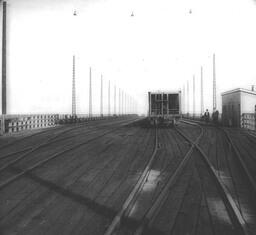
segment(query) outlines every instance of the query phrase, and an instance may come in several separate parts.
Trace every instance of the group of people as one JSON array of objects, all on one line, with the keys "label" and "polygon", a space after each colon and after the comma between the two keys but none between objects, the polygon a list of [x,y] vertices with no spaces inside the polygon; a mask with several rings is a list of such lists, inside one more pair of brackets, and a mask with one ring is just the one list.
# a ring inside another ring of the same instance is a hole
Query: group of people
[{"label": "group of people", "polygon": [[[219,111],[216,109],[214,109],[212,115],[212,119],[213,123],[218,124],[219,115]],[[204,117],[202,117],[205,122],[209,122],[210,120],[210,114],[208,110],[207,108],[203,116]]]}]

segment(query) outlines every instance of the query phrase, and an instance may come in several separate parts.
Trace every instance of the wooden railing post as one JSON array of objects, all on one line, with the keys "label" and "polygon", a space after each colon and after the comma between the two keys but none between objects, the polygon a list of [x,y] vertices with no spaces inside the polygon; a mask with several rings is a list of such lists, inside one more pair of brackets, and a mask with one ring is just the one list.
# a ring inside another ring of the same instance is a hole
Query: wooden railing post
[{"label": "wooden railing post", "polygon": [[5,115],[1,115],[1,134],[2,136],[5,132]]}]

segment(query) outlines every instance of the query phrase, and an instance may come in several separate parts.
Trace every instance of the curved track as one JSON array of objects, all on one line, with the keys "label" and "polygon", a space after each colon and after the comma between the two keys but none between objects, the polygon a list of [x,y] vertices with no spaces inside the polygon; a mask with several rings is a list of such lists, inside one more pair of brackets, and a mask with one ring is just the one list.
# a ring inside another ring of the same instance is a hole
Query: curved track
[{"label": "curved track", "polygon": [[[84,132],[75,134],[57,139],[55,139],[65,133],[73,131],[79,127],[77,127],[65,130],[50,138],[43,143],[31,149],[23,154],[0,167],[0,173],[4,173],[4,171],[11,167],[15,167],[15,163],[22,171],[10,177],[8,175],[7,178],[0,183],[0,191],[4,187],[16,180],[20,177],[29,172],[62,155],[73,150],[91,142],[108,134],[119,128],[120,122],[115,123],[116,127],[114,127],[109,130],[103,131],[103,133],[100,133],[94,137],[88,139],[84,141],[78,141],[73,137],[77,137],[80,135],[84,136]],[[47,148],[47,156],[39,157],[41,158],[36,159],[34,155],[38,150],[42,151],[42,148]],[[57,143],[60,150],[62,151],[56,151],[54,148],[54,153],[50,154],[48,149],[51,145]],[[130,122],[134,122],[134,120],[130,121],[121,121],[121,126],[129,124]],[[97,129],[89,133],[85,136],[90,136],[92,134],[97,133]],[[64,140],[64,141],[68,140],[72,144],[60,142]],[[101,125],[100,131],[104,130]],[[63,147],[63,145],[64,144],[67,146]],[[72,138],[72,141],[69,139]],[[1,157],[4,158],[6,157]]]},{"label": "curved track", "polygon": [[[28,152],[21,148],[22,153],[0,159],[8,165],[0,172],[0,207],[0,230],[10,234],[18,231],[18,234],[134,234],[221,234],[255,234],[255,205],[249,189],[251,185],[236,156],[237,152],[241,155],[242,151],[239,147],[235,152],[232,142],[239,141],[234,133],[229,132],[225,134],[223,130],[191,123],[179,124],[176,129],[152,128],[145,128],[135,125],[127,125],[121,122],[114,125],[100,126],[67,131],[53,139],[47,145],[43,146],[12,164],[7,164]],[[254,141],[243,135],[248,145]]]},{"label": "curved track", "polygon": [[[146,191],[149,179],[145,180],[143,184],[136,188],[136,192],[129,201],[129,204],[118,219],[118,223],[114,220],[108,229],[105,234],[203,234],[253,234],[253,223],[248,224],[237,202],[232,193],[209,160],[209,156],[206,155],[199,144],[205,137],[204,128],[194,124],[193,128],[186,128],[189,134],[185,134],[178,127],[177,131],[190,143],[191,147],[175,167],[169,168],[166,180],[162,182],[162,187],[156,186],[152,193]],[[155,159],[153,162],[157,165],[160,159],[157,155],[159,147],[153,155]],[[168,164],[164,164],[160,171],[164,171],[168,168]],[[153,166],[151,163],[147,169],[148,176]],[[172,139],[164,137],[166,141],[173,141]],[[159,142],[156,146],[159,146]]]},{"label": "curved track", "polygon": [[[224,188],[233,200],[234,208],[236,207],[241,220],[240,224],[244,224],[244,234],[254,234],[256,231],[256,206],[254,198],[255,186],[254,176],[248,166],[248,165],[244,159],[248,158],[248,155],[241,155],[237,148],[245,144],[241,132],[236,137],[241,141],[234,144],[230,134],[231,131],[220,127],[217,127],[195,124],[204,130],[204,135],[199,144],[200,148],[207,158],[220,182],[223,184]],[[256,163],[250,165],[250,168],[256,169]]]},{"label": "curved track", "polygon": [[183,139],[175,130],[159,128],[156,132],[156,140],[154,149],[155,149],[151,157],[151,161],[147,165],[141,179],[136,186],[131,194],[130,194],[118,215],[112,222],[105,233],[106,234],[127,234],[140,233],[145,230],[146,223],[153,214],[155,214],[155,210],[161,207],[165,200],[168,193],[169,188],[174,185],[190,158],[193,147],[189,148],[188,142]]},{"label": "curved track", "polygon": [[[0,222],[0,229],[7,233],[16,229],[22,233],[29,234],[36,234],[43,231],[48,234],[70,234],[81,234],[86,229],[91,234],[100,234],[96,231],[99,225],[100,229],[105,229],[103,224],[113,217],[125,198],[127,194],[133,187],[139,176],[152,149],[152,131],[147,129],[117,125],[114,131],[113,127],[106,133],[104,137],[99,138],[99,134],[103,134],[102,130],[90,135],[90,143],[61,154],[59,158],[48,161],[42,154],[41,159],[45,161],[43,165],[37,160],[35,166],[33,163],[33,158],[22,163],[16,164],[6,170],[4,175],[0,175],[5,179],[10,177],[14,174],[19,175],[15,180],[3,186],[1,190],[1,203]],[[62,221],[69,221],[74,214],[78,217],[74,222],[74,226]],[[71,214],[67,212],[68,208],[74,212]],[[61,217],[61,225],[57,222],[59,217]],[[56,221],[55,225],[49,224],[51,221]],[[40,213],[40,220],[36,219]],[[23,217],[17,216],[22,213]],[[29,207],[27,203],[31,204]],[[65,226],[67,230],[63,229]]]}]

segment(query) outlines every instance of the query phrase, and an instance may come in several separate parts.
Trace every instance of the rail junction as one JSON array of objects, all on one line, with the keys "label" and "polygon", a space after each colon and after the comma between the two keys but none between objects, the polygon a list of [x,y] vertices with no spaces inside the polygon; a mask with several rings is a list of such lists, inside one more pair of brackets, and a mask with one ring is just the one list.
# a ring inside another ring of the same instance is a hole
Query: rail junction
[{"label": "rail junction", "polygon": [[[56,1],[45,3],[29,1],[0,1],[0,8],[2,25],[1,44],[2,77],[1,81],[0,150],[0,235],[193,235],[256,235],[256,84],[224,91],[241,71],[246,71],[238,85],[245,85],[245,75],[250,83],[255,75],[254,68],[249,72],[253,52],[242,54],[240,70],[235,69],[232,51],[236,52],[240,42],[242,49],[249,40],[239,41],[243,38],[253,40],[252,30],[244,31],[244,25],[252,22],[253,11],[248,12],[248,21],[237,24],[235,11],[230,11],[230,6],[212,7],[214,14],[200,14],[209,11],[208,4],[201,4],[195,11],[182,4],[151,3],[152,13],[144,14],[142,10],[147,10],[140,1],[136,8],[135,3],[116,5],[117,1],[98,1],[103,3],[66,1],[62,7]],[[217,92],[215,54],[212,50],[212,80],[209,84],[209,53],[213,48],[220,52],[224,49],[220,62],[231,62],[230,66],[220,65],[222,78],[228,75],[226,83],[221,78],[221,98]],[[220,36],[227,28],[234,29],[230,34],[231,44],[227,38],[218,47],[219,36],[205,41],[205,29],[200,33],[201,22],[219,29]],[[228,25],[222,20],[215,20],[219,8],[234,25]],[[186,78],[192,67],[201,64],[205,68],[193,68],[193,76]],[[209,105],[209,97],[205,100],[204,94],[212,94],[212,105]],[[215,26],[214,21],[223,23],[224,28]],[[204,91],[205,84],[212,87],[212,91]],[[196,32],[191,41],[190,32]],[[240,27],[242,37],[237,37]],[[232,73],[224,68],[232,68]],[[156,85],[163,90],[155,90]],[[142,103],[147,100],[148,107]],[[178,28],[176,22],[182,22]],[[205,80],[203,70],[207,75]]]},{"label": "rail junction", "polygon": [[256,190],[255,133],[239,129],[227,128],[181,118],[174,127],[151,126],[145,119],[132,115],[113,119],[97,120],[74,124],[63,125],[33,132],[29,131],[1,137],[0,154],[0,229],[2,234],[172,234],[256,234],[256,207],[255,202]]}]

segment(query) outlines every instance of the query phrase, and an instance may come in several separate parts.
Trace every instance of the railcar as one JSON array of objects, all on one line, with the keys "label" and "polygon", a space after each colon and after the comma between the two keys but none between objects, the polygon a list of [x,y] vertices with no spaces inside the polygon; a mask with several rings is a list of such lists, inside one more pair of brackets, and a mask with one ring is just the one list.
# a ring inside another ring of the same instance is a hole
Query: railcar
[{"label": "railcar", "polygon": [[148,113],[148,117],[150,121],[151,124],[155,124],[162,125],[160,124],[169,125],[174,125],[178,119],[180,119],[182,114],[181,111],[181,93],[180,89],[175,91],[152,91],[148,92],[148,107],[149,105]]}]

